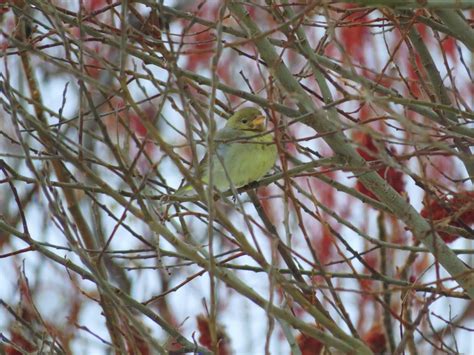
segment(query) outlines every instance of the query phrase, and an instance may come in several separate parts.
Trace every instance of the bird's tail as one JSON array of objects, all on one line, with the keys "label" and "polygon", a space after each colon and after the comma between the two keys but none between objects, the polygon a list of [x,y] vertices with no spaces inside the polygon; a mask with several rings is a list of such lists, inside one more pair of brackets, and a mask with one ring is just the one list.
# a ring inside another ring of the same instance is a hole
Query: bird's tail
[{"label": "bird's tail", "polygon": [[178,189],[174,194],[176,196],[186,196],[188,193],[193,191],[194,190],[192,186],[188,184],[186,184]]}]

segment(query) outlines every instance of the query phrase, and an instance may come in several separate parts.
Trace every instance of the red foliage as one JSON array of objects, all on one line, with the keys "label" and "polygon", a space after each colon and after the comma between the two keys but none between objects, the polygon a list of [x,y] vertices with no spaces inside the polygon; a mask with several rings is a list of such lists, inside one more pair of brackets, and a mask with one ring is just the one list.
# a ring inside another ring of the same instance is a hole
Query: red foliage
[{"label": "red foliage", "polygon": [[[212,347],[212,342],[209,324],[209,319],[202,315],[197,316],[197,324],[200,335],[198,340],[200,344],[209,349],[213,348]],[[223,328],[219,326],[217,330],[218,351],[218,355],[231,355],[229,338],[227,336]]]},{"label": "red foliage", "polygon": [[[374,81],[383,86],[387,88],[393,88],[394,84],[393,74],[392,73],[393,69],[387,68],[385,68],[385,71],[380,73],[376,73],[368,71],[369,70],[364,70],[363,75],[369,79]],[[362,106],[366,108],[367,105]]]},{"label": "red foliage", "polygon": [[127,338],[127,354],[130,355],[148,355],[152,354],[152,350],[151,350],[149,345],[145,339],[140,335],[136,332],[134,332],[133,337],[132,339]]},{"label": "red foliage", "polygon": [[273,190],[269,187],[262,187],[258,189],[258,196],[261,204],[264,210],[266,215],[270,218],[271,221],[275,221],[277,216],[276,214],[275,205],[272,201],[271,196],[271,190]]},{"label": "red foliage", "polygon": [[362,290],[366,292],[369,292],[371,289],[373,284],[373,280],[367,279],[360,279],[359,282],[360,285]]},{"label": "red foliage", "polygon": [[456,40],[452,37],[446,37],[442,42],[441,47],[442,45],[442,50],[449,56],[453,59],[457,58],[456,57],[457,50],[456,45]]},{"label": "red foliage", "polygon": [[[377,253],[371,252],[367,254],[363,257],[363,258],[366,264],[366,266],[364,266],[364,270],[368,271],[369,275],[371,273],[370,269],[377,269],[377,266],[379,262]],[[372,288],[373,283],[374,285],[374,280],[370,279],[359,279],[359,283],[362,291],[367,292],[371,292]],[[364,294],[365,297],[365,292]]]},{"label": "red foliage", "polygon": [[308,336],[304,334],[299,334],[296,340],[299,347],[301,351],[302,355],[318,355],[320,354],[322,350],[324,345],[318,340]]},{"label": "red foliage", "polygon": [[370,135],[363,133],[359,134],[361,135],[355,137],[358,142],[359,140],[360,144],[365,148],[360,148],[357,150],[358,152],[365,160],[370,161],[374,160],[377,158],[370,152],[378,153],[378,149],[375,145]]},{"label": "red foliage", "polygon": [[[215,38],[212,28],[210,28],[200,24],[195,23],[188,29],[188,34],[191,34],[192,36],[187,37],[187,44],[184,53],[188,56],[185,68],[191,71],[196,71],[200,66],[208,68],[210,65],[210,60],[214,54]],[[219,4],[218,2],[212,3],[203,3],[198,6],[198,12],[193,7],[199,2],[194,2],[190,1],[189,4],[190,5],[189,10],[196,13],[199,16],[210,21],[214,21],[218,18]],[[189,26],[188,22],[184,20],[183,29]]]},{"label": "red foliage", "polygon": [[88,76],[95,79],[99,79],[99,77],[102,72],[103,68],[99,59],[98,58],[90,57],[86,57],[85,64],[85,69]]},{"label": "red foliage", "polygon": [[205,26],[196,24],[192,28],[195,33],[190,39],[191,45],[187,48],[186,53],[188,55],[187,59],[186,68],[191,71],[195,71],[199,66],[209,67],[211,59],[213,55],[213,50],[215,39],[215,37],[209,29]]},{"label": "red foliage", "polygon": [[[217,68],[217,74],[220,80],[225,83],[228,84],[233,84],[233,78],[232,71],[234,58],[227,57],[221,59]],[[237,103],[238,101],[238,97],[233,95],[231,99],[233,103]]]},{"label": "red foliage", "polygon": [[417,257],[415,262],[413,265],[412,269],[412,273],[410,276],[410,281],[411,283],[415,283],[418,279],[419,277],[423,275],[430,266],[432,263],[432,261],[428,253],[420,253]]},{"label": "red foliage", "polygon": [[[297,154],[297,146],[294,140],[297,135],[297,131],[298,130],[293,127],[289,127],[287,133],[287,134],[281,136],[282,141],[284,141],[284,151],[291,155],[296,154]],[[275,127],[275,122],[273,122]]]},{"label": "red foliage", "polygon": [[430,34],[429,36],[428,28],[425,24],[419,23],[418,22],[415,26],[423,40],[426,44],[431,38]]},{"label": "red foliage", "polygon": [[[17,312],[23,321],[26,322],[32,326],[37,323],[38,319],[34,306],[28,283],[22,276],[18,282],[18,289],[21,295],[21,300],[20,306]],[[12,346],[5,346],[5,353],[9,355],[23,354],[25,352],[34,352],[37,348],[36,344],[22,332],[22,327],[14,323],[9,328],[11,335],[11,342],[19,349],[23,350],[23,353]]]},{"label": "red foliage", "polygon": [[4,347],[5,351],[5,354],[10,355],[19,355],[24,354],[24,352],[30,353],[34,352],[37,348],[35,344],[26,339],[20,332],[16,330],[12,330],[11,333],[11,342],[17,347],[22,350],[23,350],[23,352],[16,349],[12,346],[9,345]]},{"label": "red foliage", "polygon": [[[426,203],[420,214],[425,218],[435,221],[446,219],[449,221],[449,225],[457,227],[462,227],[463,225],[470,225],[474,223],[474,191],[465,191],[467,192],[457,193],[449,198],[444,196]],[[458,236],[444,232],[439,232],[440,237],[447,243],[457,240]]]},{"label": "red foliage", "polygon": [[137,114],[133,113],[129,115],[130,127],[133,133],[134,132],[138,137],[142,137],[146,136],[147,130],[143,123],[141,119]]},{"label": "red foliage", "polygon": [[[421,95],[420,78],[421,73],[419,72],[419,68],[422,68],[423,66],[420,59],[419,55],[415,55],[415,63],[408,61],[407,65],[408,69],[408,83],[411,93],[411,94],[415,96],[415,98],[419,97]],[[416,65],[416,67],[413,66]]]},{"label": "red foliage", "polygon": [[170,338],[167,343],[168,343],[166,350],[170,353],[181,353],[183,348],[181,344],[174,338]]},{"label": "red foliage", "polygon": [[[355,58],[360,63],[364,63],[366,56],[366,44],[370,37],[370,32],[369,27],[364,24],[369,18],[365,15],[366,11],[355,11],[343,19],[349,26],[342,27],[340,31],[340,39],[343,44],[348,55]],[[355,5],[348,5],[349,8]]]},{"label": "red foliage", "polygon": [[384,331],[380,325],[374,325],[363,337],[363,339],[369,347],[374,353],[379,354],[385,353],[387,349],[386,344],[386,339]]},{"label": "red foliage", "polygon": [[[377,155],[379,151],[375,145],[371,136],[362,132],[359,137],[355,137],[356,140],[359,141],[362,147],[357,149],[357,152],[367,161],[373,161],[378,159]],[[382,168],[377,169],[377,173],[389,183],[396,191],[400,193],[404,191],[404,187],[403,174],[393,168],[385,166],[382,162]],[[359,181],[358,181],[356,185],[356,189],[360,192],[374,199],[379,199],[370,191]],[[395,152],[389,151],[393,154]]]},{"label": "red foliage", "polygon": [[428,43],[432,37],[430,35],[429,31],[429,27],[423,23],[421,23],[417,21],[417,17],[424,16],[426,15],[426,11],[423,9],[416,9],[414,13],[415,17],[414,19],[415,23],[415,27],[416,29],[419,33],[425,43]]},{"label": "red foliage", "polygon": [[97,10],[102,7],[106,5],[106,2],[103,0],[85,0],[83,4],[86,11],[88,12],[92,12]]},{"label": "red foliage", "polygon": [[318,234],[313,236],[313,244],[320,262],[324,264],[330,260],[333,254],[334,248],[334,243],[332,233],[328,226],[323,225],[321,229],[318,228]]},{"label": "red foliage", "polygon": [[[323,183],[318,180],[312,179],[313,184],[315,189],[314,191],[318,191],[318,198],[323,204],[329,208],[336,209],[336,195],[333,189],[329,188],[326,183]],[[337,176],[336,171],[325,171],[324,174],[327,177],[331,179],[336,180]]]},{"label": "red foliage", "polygon": [[140,117],[134,113],[129,115],[130,125],[131,130],[139,137],[145,137],[148,131],[143,122],[143,120],[147,120],[152,123],[156,114],[156,108],[151,105],[147,105],[144,107],[142,107],[142,111],[145,115],[145,117]]}]

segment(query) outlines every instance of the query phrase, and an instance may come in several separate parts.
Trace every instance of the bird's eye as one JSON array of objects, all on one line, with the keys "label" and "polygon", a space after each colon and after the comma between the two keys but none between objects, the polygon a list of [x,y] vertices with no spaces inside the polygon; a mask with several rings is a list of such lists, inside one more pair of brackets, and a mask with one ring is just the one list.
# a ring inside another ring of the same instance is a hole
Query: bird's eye
[{"label": "bird's eye", "polygon": [[241,123],[245,124],[249,121],[246,119],[245,119],[241,121],[243,122]]}]

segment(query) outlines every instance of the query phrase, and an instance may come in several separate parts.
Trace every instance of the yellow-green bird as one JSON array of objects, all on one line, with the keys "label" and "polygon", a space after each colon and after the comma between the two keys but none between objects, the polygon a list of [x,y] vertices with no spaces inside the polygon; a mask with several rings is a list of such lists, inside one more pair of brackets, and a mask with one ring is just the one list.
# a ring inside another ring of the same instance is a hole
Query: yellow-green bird
[{"label": "yellow-green bird", "polygon": [[[232,187],[237,188],[259,180],[274,166],[277,156],[277,152],[272,133],[266,133],[266,119],[258,109],[249,107],[241,109],[231,116],[224,127],[215,134],[215,153],[212,157],[212,167],[213,187],[222,192]],[[204,184],[209,184],[209,160],[207,154],[199,165],[198,170]],[[176,195],[183,195],[193,190],[192,186],[186,185],[176,191]]]}]

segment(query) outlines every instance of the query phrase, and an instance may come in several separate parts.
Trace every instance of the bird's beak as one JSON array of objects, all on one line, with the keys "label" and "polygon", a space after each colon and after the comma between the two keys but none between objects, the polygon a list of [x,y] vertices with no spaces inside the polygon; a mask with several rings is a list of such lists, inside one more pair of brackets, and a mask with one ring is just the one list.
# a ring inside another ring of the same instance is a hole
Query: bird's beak
[{"label": "bird's beak", "polygon": [[249,125],[252,130],[263,131],[265,130],[266,126],[266,117],[263,115],[259,115],[251,121]]}]

